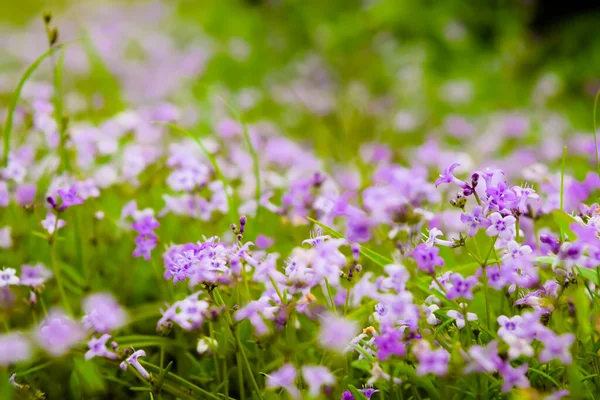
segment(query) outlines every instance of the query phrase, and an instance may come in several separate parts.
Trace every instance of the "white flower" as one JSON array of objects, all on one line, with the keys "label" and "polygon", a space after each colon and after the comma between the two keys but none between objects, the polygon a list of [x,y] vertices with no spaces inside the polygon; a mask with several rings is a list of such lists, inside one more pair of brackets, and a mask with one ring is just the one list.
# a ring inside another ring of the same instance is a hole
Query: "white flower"
[{"label": "white flower", "polygon": [[4,269],[0,271],[0,287],[3,287],[13,285],[18,285],[20,281],[19,277],[16,276],[16,270],[11,268],[4,268]]},{"label": "white flower", "polygon": [[197,350],[198,354],[203,354],[207,352],[208,350],[209,354],[212,350],[212,349],[216,349],[218,345],[217,341],[211,338],[207,337],[202,337],[198,342],[196,351]]}]

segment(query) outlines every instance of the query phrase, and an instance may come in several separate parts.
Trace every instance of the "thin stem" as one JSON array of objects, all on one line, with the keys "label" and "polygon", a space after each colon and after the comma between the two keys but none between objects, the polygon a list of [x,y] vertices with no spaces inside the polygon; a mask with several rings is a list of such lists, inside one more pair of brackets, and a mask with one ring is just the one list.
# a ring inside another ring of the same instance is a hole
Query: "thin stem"
[{"label": "thin stem", "polygon": [[56,219],[52,236],[50,238],[50,250],[51,262],[53,270],[59,291],[61,299],[63,306],[69,315],[72,315],[72,311],[62,284],[60,269],[57,262],[56,257],[56,241],[54,235],[56,235],[59,218],[56,213]]},{"label": "thin stem", "polygon": [[335,314],[337,314],[337,310],[334,299],[332,293],[332,291],[327,278],[324,279],[326,285],[327,291],[331,304],[332,309],[334,310]]}]

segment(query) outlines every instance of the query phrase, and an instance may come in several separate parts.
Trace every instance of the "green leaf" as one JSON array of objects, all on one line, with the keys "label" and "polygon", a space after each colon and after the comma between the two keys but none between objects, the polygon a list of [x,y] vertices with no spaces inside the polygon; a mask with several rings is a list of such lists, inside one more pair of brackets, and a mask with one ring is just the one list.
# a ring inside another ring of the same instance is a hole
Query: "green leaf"
[{"label": "green leaf", "polygon": [[551,212],[554,221],[558,226],[563,234],[566,234],[570,241],[575,240],[577,236],[574,233],[570,228],[570,225],[577,222],[572,217],[563,211],[559,210],[555,210]]},{"label": "green leaf", "polygon": [[584,268],[578,268],[580,275],[592,282],[596,285],[600,285],[600,280],[598,276],[598,268],[590,268],[592,269]]},{"label": "green leaf", "polygon": [[349,385],[348,387],[350,392],[351,392],[355,400],[367,400],[367,397],[355,387],[353,385]]},{"label": "green leaf", "polygon": [[46,58],[50,57],[55,52],[67,44],[61,44],[51,48],[36,59],[27,69],[21,78],[14,93],[10,104],[7,113],[3,131],[4,139],[4,152],[3,165],[6,166],[8,162],[8,157],[10,150],[10,141],[12,132],[14,113],[19,101],[23,87],[27,81],[38,68]]},{"label": "green leaf", "polygon": [[574,295],[575,308],[577,323],[578,337],[585,343],[592,339],[592,331],[590,321],[590,300],[584,286],[580,282]]},{"label": "green leaf", "polygon": [[552,256],[538,256],[540,257],[535,257],[535,261],[538,262],[552,265],[556,260],[556,257]]},{"label": "green leaf", "polygon": [[371,368],[370,364],[367,360],[363,358],[364,359],[358,359],[351,362],[351,366],[358,369],[366,372],[370,372]]}]

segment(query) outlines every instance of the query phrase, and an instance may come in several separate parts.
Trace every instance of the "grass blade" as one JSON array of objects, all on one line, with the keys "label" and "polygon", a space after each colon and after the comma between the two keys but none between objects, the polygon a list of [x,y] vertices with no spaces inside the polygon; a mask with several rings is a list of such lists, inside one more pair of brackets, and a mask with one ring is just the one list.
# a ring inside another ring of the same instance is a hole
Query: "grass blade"
[{"label": "grass blade", "polygon": [[43,61],[49,57],[55,52],[62,48],[66,44],[61,44],[51,48],[41,55],[29,66],[21,78],[15,91],[8,109],[4,126],[3,133],[4,146],[3,165],[6,167],[8,163],[8,158],[10,150],[10,142],[12,133],[14,113],[21,95],[23,87],[32,74],[36,71]]}]

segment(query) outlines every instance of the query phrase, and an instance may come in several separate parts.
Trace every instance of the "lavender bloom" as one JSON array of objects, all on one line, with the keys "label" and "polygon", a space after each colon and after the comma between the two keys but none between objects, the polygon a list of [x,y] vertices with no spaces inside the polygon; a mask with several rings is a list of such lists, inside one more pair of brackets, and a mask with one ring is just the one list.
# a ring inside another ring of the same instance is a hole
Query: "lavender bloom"
[{"label": "lavender bloom", "polygon": [[131,255],[136,258],[143,257],[146,261],[150,261],[151,257],[151,251],[156,248],[157,242],[156,238],[147,236],[138,236],[135,241],[136,247]]},{"label": "lavender bloom", "polygon": [[416,371],[418,375],[424,375],[430,373],[434,374],[438,376],[443,376],[447,374],[450,355],[445,349],[441,348],[435,350],[431,350],[427,349],[418,353],[417,357],[419,364]]},{"label": "lavender bloom", "polygon": [[439,255],[439,248],[432,246],[428,246],[424,243],[420,244],[413,250],[412,255],[416,262],[417,262],[417,266],[420,270],[432,275],[435,273],[435,266],[440,266],[438,267],[444,266],[444,261]]},{"label": "lavender bloom", "polygon": [[441,173],[439,178],[435,182],[436,187],[443,183],[454,183],[462,189],[466,189],[468,186],[465,182],[457,178],[453,175],[453,171],[461,164],[453,163]]},{"label": "lavender bloom", "polygon": [[20,284],[25,286],[36,287],[42,286],[45,282],[53,276],[52,272],[46,268],[43,264],[39,263],[35,265],[23,265],[21,269],[21,275]]},{"label": "lavender bloom", "polygon": [[79,342],[84,338],[84,333],[80,326],[61,311],[55,310],[50,312],[47,316],[39,325],[36,334],[36,340],[41,347],[53,356],[59,356],[65,354],[68,350]]},{"label": "lavender bloom", "polygon": [[498,336],[501,338],[511,335],[521,336],[520,326],[522,322],[522,318],[519,314],[509,319],[507,316],[502,315],[497,318],[497,321],[500,326],[498,332]]},{"label": "lavender bloom", "polygon": [[255,243],[257,247],[264,249],[266,249],[272,246],[274,242],[274,239],[261,234],[259,234],[256,238]]},{"label": "lavender bloom", "polygon": [[479,206],[475,206],[471,214],[467,213],[462,213],[460,217],[461,222],[467,225],[468,229],[468,236],[472,237],[476,235],[479,229],[486,229],[490,226],[490,222],[486,217],[483,211],[483,207]]},{"label": "lavender bloom", "polygon": [[41,221],[41,224],[51,236],[52,235],[56,232],[55,231],[60,229],[66,225],[66,221],[60,219],[59,218],[57,222],[57,217],[54,213],[50,212],[48,212],[46,217],[45,219]]},{"label": "lavender bloom", "polygon": [[500,213],[494,211],[490,217],[491,225],[487,228],[486,233],[489,236],[499,236],[504,240],[508,241],[512,239],[514,235],[514,228],[516,220],[512,215],[502,217]]},{"label": "lavender bloom", "polygon": [[403,336],[402,331],[394,329],[390,329],[390,330],[376,337],[375,338],[375,345],[377,346],[378,350],[377,356],[380,361],[384,361],[392,355],[404,356],[406,353],[406,347],[405,343],[401,341]]},{"label": "lavender bloom", "polygon": [[30,184],[22,184],[17,187],[15,195],[17,204],[21,206],[26,206],[31,205],[35,201],[35,197],[37,189],[36,185]]},{"label": "lavender bloom", "polygon": [[137,350],[130,356],[124,361],[120,365],[121,370],[127,370],[127,364],[133,366],[140,374],[140,375],[146,379],[150,379],[150,375],[146,369],[139,362],[138,358],[146,356],[145,350]]},{"label": "lavender bloom", "polygon": [[331,373],[327,367],[321,366],[303,366],[302,369],[302,374],[305,381],[309,387],[309,394],[313,397],[317,397],[321,392],[322,386],[329,387],[335,385],[336,380],[335,376]]},{"label": "lavender bloom", "polygon": [[[359,393],[360,391],[367,399],[371,399],[371,398],[375,393],[379,392],[379,390],[371,388],[366,388],[368,389],[359,389]],[[342,393],[342,400],[356,400],[350,391],[346,391]]]},{"label": "lavender bloom", "polygon": [[8,333],[0,336],[0,366],[7,366],[16,363],[26,361],[31,357],[32,353],[30,343],[21,334],[15,333]]},{"label": "lavender bloom", "polygon": [[534,351],[528,340],[521,338],[511,334],[506,334],[503,338],[504,342],[509,345],[508,356],[509,359],[513,360],[523,355],[529,357],[533,357]]},{"label": "lavender bloom", "polygon": [[85,359],[89,360],[97,356],[100,357],[104,357],[112,359],[116,359],[118,355],[108,350],[106,346],[106,343],[111,336],[110,334],[104,334],[99,338],[93,337],[88,343],[89,350],[85,354]]},{"label": "lavender bloom", "polygon": [[155,236],[153,230],[159,227],[160,223],[151,215],[146,215],[132,224],[132,228],[136,231],[142,236]]},{"label": "lavender bloom", "polygon": [[352,340],[359,329],[358,324],[354,321],[339,317],[333,314],[328,314],[322,318],[319,336],[319,341],[322,347],[339,352],[343,352],[348,343]]},{"label": "lavender bloom", "polygon": [[60,211],[64,211],[66,209],[71,206],[83,204],[84,200],[78,196],[76,187],[74,184],[68,191],[61,189],[57,190],[57,195],[61,198],[62,202],[60,206]]},{"label": "lavender bloom", "polygon": [[539,361],[542,363],[546,363],[554,359],[558,359],[564,364],[572,364],[572,356],[569,350],[575,339],[573,334],[569,333],[561,335],[557,335],[549,330],[545,330],[543,334],[538,338],[544,343],[544,348],[539,356]]},{"label": "lavender bloom", "polygon": [[504,380],[502,387],[502,391],[506,392],[510,391],[513,387],[524,388],[530,388],[530,383],[526,376],[525,376],[528,370],[528,364],[523,364],[518,367],[514,368],[507,362],[503,363],[499,369],[499,371]]},{"label": "lavender bloom", "polygon": [[7,207],[10,202],[10,194],[9,192],[7,183],[4,181],[0,181],[0,207]]},{"label": "lavender bloom", "polygon": [[13,285],[17,285],[21,282],[18,276],[16,276],[16,270],[12,268],[3,268],[0,272],[0,288],[1,288]]},{"label": "lavender bloom", "polygon": [[464,368],[464,373],[479,372],[477,373],[485,372],[489,373],[497,371],[502,364],[502,360],[498,354],[498,341],[491,341],[484,347],[477,345],[471,347],[465,357],[470,363]]},{"label": "lavender bloom", "polygon": [[476,276],[470,276],[464,279],[461,274],[457,273],[453,273],[450,277],[451,285],[447,292],[447,297],[450,301],[460,297],[473,300],[473,295],[472,291],[474,287],[478,282]]},{"label": "lavender bloom", "polygon": [[111,294],[105,293],[96,293],[86,297],[83,302],[83,309],[86,315],[82,319],[83,326],[87,329],[92,329],[99,333],[106,333],[120,328],[125,325],[127,318],[127,314]]},{"label": "lavender bloom", "polygon": [[438,239],[438,235],[439,236],[443,235],[442,231],[436,228],[434,228],[429,231],[429,235],[426,241],[426,245],[432,246],[435,244],[447,247],[453,247],[454,245],[453,241]]},{"label": "lavender bloom", "polygon": [[495,265],[486,267],[486,275],[488,279],[488,285],[493,288],[497,290],[501,290],[510,283],[509,280],[507,280],[499,266],[497,264]]},{"label": "lavender bloom", "polygon": [[286,364],[279,369],[280,370],[275,371],[268,375],[267,374],[266,385],[267,387],[272,389],[281,387],[285,389],[289,394],[292,398],[297,399],[301,397],[300,391],[299,391],[294,382],[295,382],[297,374],[296,368],[291,364]]}]

